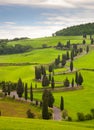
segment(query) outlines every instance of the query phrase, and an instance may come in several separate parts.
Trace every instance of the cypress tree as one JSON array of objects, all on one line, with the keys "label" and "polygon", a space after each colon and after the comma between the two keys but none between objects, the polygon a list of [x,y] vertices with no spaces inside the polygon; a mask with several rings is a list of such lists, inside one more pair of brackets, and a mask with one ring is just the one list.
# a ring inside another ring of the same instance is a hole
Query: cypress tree
[{"label": "cypress tree", "polygon": [[71,61],[70,64],[70,70],[73,71],[73,61]]},{"label": "cypress tree", "polygon": [[48,91],[48,105],[49,107],[53,107],[54,99],[54,97],[51,91]]},{"label": "cypress tree", "polygon": [[91,38],[91,44],[93,44],[94,42],[93,38]]},{"label": "cypress tree", "polygon": [[45,119],[49,119],[48,106],[48,91],[45,89],[42,96],[42,118]]},{"label": "cypress tree", "polygon": [[9,82],[8,84],[8,88],[7,92],[8,90],[8,95],[10,95],[11,89]]},{"label": "cypress tree", "polygon": [[67,51],[66,58],[67,56],[67,60],[69,60],[69,51]]},{"label": "cypress tree", "polygon": [[23,94],[24,90],[24,86],[20,77],[17,84],[17,93],[19,98],[21,98]]},{"label": "cypress tree", "polygon": [[28,92],[27,83],[25,83],[25,91],[24,92],[25,100],[27,100],[28,96]]},{"label": "cypress tree", "polygon": [[61,95],[60,107],[61,112],[63,109],[64,111],[64,100],[62,96]]},{"label": "cypress tree", "polygon": [[85,38],[83,41],[83,44],[86,44]]},{"label": "cypress tree", "polygon": [[73,61],[74,57],[74,50],[72,50],[71,53],[71,61]]},{"label": "cypress tree", "polygon": [[86,51],[88,54],[89,50],[89,46],[86,47]]},{"label": "cypress tree", "polygon": [[72,78],[72,82],[71,83],[72,87],[74,87],[74,78]]},{"label": "cypress tree", "polygon": [[78,81],[79,85],[82,85],[83,81],[83,78],[80,72],[79,74]]},{"label": "cypress tree", "polygon": [[31,82],[30,91],[30,100],[33,101],[33,93],[32,88],[32,84]]},{"label": "cypress tree", "polygon": [[49,86],[49,80],[47,76],[45,75],[44,74],[42,81],[42,85],[43,87],[48,86]]},{"label": "cypress tree", "polygon": [[70,83],[67,77],[64,82],[64,87],[69,87]]},{"label": "cypress tree", "polygon": [[51,81],[51,72],[49,75],[49,81]]},{"label": "cypress tree", "polygon": [[52,72],[53,70],[53,66],[51,65],[49,65],[49,72]]},{"label": "cypress tree", "polygon": [[78,87],[79,82],[78,79],[78,72],[76,71],[75,77],[75,81]]},{"label": "cypress tree", "polygon": [[54,77],[52,77],[51,83],[51,87],[53,90],[55,86]]}]

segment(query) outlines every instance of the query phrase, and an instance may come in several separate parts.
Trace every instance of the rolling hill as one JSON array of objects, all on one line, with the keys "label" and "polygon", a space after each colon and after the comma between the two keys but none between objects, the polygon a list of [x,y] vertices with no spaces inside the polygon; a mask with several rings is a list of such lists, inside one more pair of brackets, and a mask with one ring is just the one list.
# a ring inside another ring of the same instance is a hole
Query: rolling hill
[{"label": "rolling hill", "polygon": [[87,34],[85,35],[90,35],[94,34],[94,23],[86,23],[88,24],[83,24],[69,27],[66,28],[56,32],[56,34],[55,32],[56,36],[73,36],[82,35]]}]

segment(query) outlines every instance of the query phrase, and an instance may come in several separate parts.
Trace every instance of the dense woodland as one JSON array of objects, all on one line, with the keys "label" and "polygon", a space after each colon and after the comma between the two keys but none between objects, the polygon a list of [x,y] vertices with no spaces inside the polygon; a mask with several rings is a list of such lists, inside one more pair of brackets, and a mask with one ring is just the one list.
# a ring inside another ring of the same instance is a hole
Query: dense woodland
[{"label": "dense woodland", "polygon": [[86,24],[83,24],[75,26],[69,27],[66,28],[56,32],[56,34],[55,32],[56,36],[74,36],[88,34],[86,35],[92,34],[90,35],[94,34],[94,23],[90,23]]}]

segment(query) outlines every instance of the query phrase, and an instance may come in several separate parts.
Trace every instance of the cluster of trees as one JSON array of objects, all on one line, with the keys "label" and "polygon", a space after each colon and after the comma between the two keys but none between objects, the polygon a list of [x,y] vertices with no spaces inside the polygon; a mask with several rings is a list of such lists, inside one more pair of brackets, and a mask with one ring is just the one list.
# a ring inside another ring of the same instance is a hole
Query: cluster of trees
[{"label": "cluster of trees", "polygon": [[8,82],[2,81],[0,84],[2,88],[2,92],[3,92],[5,96],[10,95],[10,92],[14,90],[16,90],[17,83],[14,83],[10,81]]},{"label": "cluster of trees", "polygon": [[69,39],[65,45],[63,43],[59,42],[57,44],[56,49],[58,49],[62,50],[63,48],[63,50],[70,49],[71,46],[70,41]]},{"label": "cluster of trees", "polygon": [[[21,98],[23,95],[24,92],[24,97],[26,101],[28,98],[28,84],[26,82],[24,86],[24,84],[21,79],[20,77],[19,80],[18,79],[16,90],[19,98]],[[30,90],[29,94],[30,92],[30,100],[33,101],[33,95],[32,86],[32,82],[31,84],[29,92]]]},{"label": "cluster of trees", "polygon": [[75,82],[77,86],[81,86],[84,80],[83,81],[83,77],[81,73],[79,72],[80,73],[76,72],[75,75],[75,80],[73,77],[71,83],[67,77],[64,82],[64,86],[67,87],[72,86],[73,88],[75,84]]},{"label": "cluster of trees", "polygon": [[46,74],[46,70],[44,66],[39,66],[37,67],[36,65],[35,70],[35,79],[39,81],[42,81],[42,86],[44,87],[49,86],[50,83],[53,90],[55,85],[53,74],[53,65],[51,65],[53,64],[49,65],[48,69],[49,73],[49,75]]},{"label": "cluster of trees", "polygon": [[15,46],[9,45],[6,44],[8,43],[2,43],[4,44],[0,44],[0,53],[1,55],[6,54],[13,54],[26,52],[32,49],[32,47],[28,45],[24,45],[16,44]]},{"label": "cluster of trees", "polygon": [[89,23],[87,24],[83,24],[75,26],[72,26],[61,30],[56,32],[56,34],[55,32],[56,36],[74,36],[88,34],[86,35],[94,34],[94,29],[93,31],[94,25],[94,23]]}]

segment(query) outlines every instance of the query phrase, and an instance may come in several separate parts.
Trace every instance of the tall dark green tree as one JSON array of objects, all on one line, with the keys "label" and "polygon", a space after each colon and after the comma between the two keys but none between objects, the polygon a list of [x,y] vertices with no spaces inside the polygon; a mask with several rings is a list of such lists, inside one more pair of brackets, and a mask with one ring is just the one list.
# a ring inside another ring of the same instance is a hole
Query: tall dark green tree
[{"label": "tall dark green tree", "polygon": [[37,67],[35,67],[35,78],[36,80],[40,80],[41,78],[41,73],[42,75],[41,71],[41,68]]},{"label": "tall dark green tree", "polygon": [[83,78],[81,73],[79,73],[78,82],[79,85],[82,85],[83,81]]},{"label": "tall dark green tree", "polygon": [[73,71],[73,61],[71,61],[70,64],[70,70]]},{"label": "tall dark green tree", "polygon": [[86,44],[86,40],[84,39],[82,43],[85,44]]},{"label": "tall dark green tree", "polygon": [[62,96],[61,95],[60,107],[61,112],[63,109],[64,111],[64,100]]},{"label": "tall dark green tree", "polygon": [[89,46],[86,47],[86,51],[88,54],[89,50]]},{"label": "tall dark green tree", "polygon": [[74,57],[74,50],[72,50],[71,53],[71,61],[73,61]]},{"label": "tall dark green tree", "polygon": [[42,118],[45,119],[49,119],[48,104],[48,91],[45,89],[42,96]]},{"label": "tall dark green tree", "polygon": [[42,85],[43,87],[48,86],[49,86],[49,82],[50,84],[48,77],[45,75],[44,74],[42,81]]},{"label": "tall dark green tree", "polygon": [[53,66],[51,65],[49,65],[49,72],[52,72],[53,70]]},{"label": "tall dark green tree", "polygon": [[65,66],[67,57],[65,57],[67,56],[63,54],[62,56],[62,60],[61,63],[63,67]]},{"label": "tall dark green tree", "polygon": [[51,81],[51,77],[52,79],[51,74],[51,73],[49,73],[49,81]]},{"label": "tall dark green tree", "polygon": [[93,44],[94,42],[93,38],[91,38],[91,44]]},{"label": "tall dark green tree", "polygon": [[10,95],[11,89],[11,84],[8,83],[8,91],[7,89],[8,95]]},{"label": "tall dark green tree", "polygon": [[76,70],[75,77],[75,81],[78,87],[79,81],[78,82],[79,75],[78,77],[78,72]]},{"label": "tall dark green tree", "polygon": [[55,86],[54,77],[52,77],[51,83],[51,87],[53,90]]},{"label": "tall dark green tree", "polygon": [[64,82],[64,87],[69,87],[70,85],[70,83],[67,77]]},{"label": "tall dark green tree", "polygon": [[48,91],[48,105],[49,107],[53,107],[54,99],[54,97],[51,91]]},{"label": "tall dark green tree", "polygon": [[28,90],[27,83],[25,83],[25,87],[24,92],[25,100],[27,100],[28,96]]},{"label": "tall dark green tree", "polygon": [[19,98],[21,98],[23,94],[24,90],[24,86],[22,81],[20,77],[17,84],[17,93]]},{"label": "tall dark green tree", "polygon": [[33,92],[32,88],[32,84],[31,82],[30,91],[30,100],[33,101]]},{"label": "tall dark green tree", "polygon": [[74,87],[74,78],[72,78],[71,86]]},{"label": "tall dark green tree", "polygon": [[67,60],[69,60],[69,52],[68,50],[66,54]]}]

